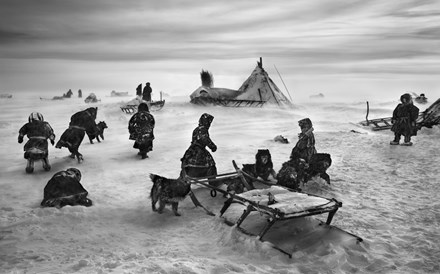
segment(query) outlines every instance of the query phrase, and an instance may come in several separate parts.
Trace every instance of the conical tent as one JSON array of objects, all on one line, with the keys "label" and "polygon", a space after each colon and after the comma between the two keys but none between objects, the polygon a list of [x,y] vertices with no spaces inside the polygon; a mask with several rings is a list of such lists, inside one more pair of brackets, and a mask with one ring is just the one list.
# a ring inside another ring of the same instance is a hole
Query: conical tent
[{"label": "conical tent", "polygon": [[238,90],[240,95],[234,99],[241,100],[253,100],[264,101],[271,104],[276,104],[280,106],[291,106],[292,102],[285,96],[272,80],[269,76],[267,72],[263,69],[261,58],[260,61],[254,70],[251,74]]}]

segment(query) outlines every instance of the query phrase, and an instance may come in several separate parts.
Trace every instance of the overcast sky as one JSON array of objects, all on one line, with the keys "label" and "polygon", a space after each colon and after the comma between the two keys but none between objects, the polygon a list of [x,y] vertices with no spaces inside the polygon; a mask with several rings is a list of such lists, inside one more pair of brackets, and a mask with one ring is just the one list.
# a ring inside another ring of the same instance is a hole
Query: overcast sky
[{"label": "overcast sky", "polygon": [[134,91],[138,83],[151,82],[153,89],[173,93],[189,94],[200,85],[199,74],[202,68],[213,72],[216,87],[238,88],[254,68],[259,57],[263,57],[264,66],[279,87],[284,88],[274,68],[275,64],[291,92],[299,94],[330,93],[339,91],[364,93],[370,90],[394,91],[399,94],[408,90],[439,95],[440,49],[440,1],[382,0],[373,1],[309,0],[264,1],[252,0],[217,1],[198,0],[178,1],[149,1],[91,0],[85,1],[63,0],[0,0],[0,92],[59,90],[61,94],[69,89]]}]

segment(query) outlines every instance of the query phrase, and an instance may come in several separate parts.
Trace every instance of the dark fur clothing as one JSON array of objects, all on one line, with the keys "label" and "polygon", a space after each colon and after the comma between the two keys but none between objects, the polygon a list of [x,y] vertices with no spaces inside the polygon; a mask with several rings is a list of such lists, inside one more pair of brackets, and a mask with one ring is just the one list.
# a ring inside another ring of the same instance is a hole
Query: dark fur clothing
[{"label": "dark fur clothing", "polygon": [[44,198],[41,203],[41,206],[46,207],[55,207],[60,208],[67,205],[76,206],[74,205],[92,206],[92,201],[87,198],[88,193],[81,184],[77,178],[73,174],[66,171],[61,171],[54,174],[53,176],[48,182],[44,189]]},{"label": "dark fur clothing", "polygon": [[53,142],[55,139],[55,135],[53,130],[49,124],[44,121],[35,120],[27,123],[20,128],[19,133],[19,141],[22,141],[24,136],[27,136],[29,139],[24,146],[24,158],[27,159],[35,157],[39,159],[47,158],[48,154],[48,144],[47,139],[49,139]]},{"label": "dark fur clothing", "polygon": [[405,136],[417,136],[417,130],[416,121],[419,115],[419,109],[411,103],[407,104],[401,103],[394,109],[392,119],[393,124],[391,129],[394,133],[399,134]]},{"label": "dark fur clothing", "polygon": [[96,124],[95,120],[97,115],[97,107],[94,107],[78,112],[71,116],[71,120],[69,124],[69,128],[65,130],[56,145],[57,148],[65,147],[68,148],[71,153],[78,158],[78,162],[82,159],[82,155],[79,153],[78,149],[84,138],[86,131],[91,133],[96,134]]},{"label": "dark fur clothing", "polygon": [[[150,178],[153,183],[153,186],[150,193],[150,197],[152,201],[152,210],[162,214],[164,208],[166,204],[171,204],[173,211],[176,216],[181,216],[178,212],[178,202],[183,200],[189,193],[191,189],[191,185],[183,180],[177,179],[170,179],[154,174],[150,174]],[[159,202],[159,209],[156,209],[156,203]]]},{"label": "dark fur clothing", "polygon": [[143,90],[142,95],[142,99],[149,102],[150,100],[151,102],[151,97],[152,89],[149,83],[146,83],[146,84]]},{"label": "dark fur clothing", "polygon": [[301,132],[298,136],[299,138],[295,146],[292,150],[291,154],[291,158],[292,158],[296,157],[293,155],[297,155],[301,158],[304,159],[308,162],[310,159],[312,155],[316,153],[315,144],[315,138],[313,132],[313,127],[311,127],[311,122],[309,123],[305,122],[301,123],[302,119],[299,123],[301,127]]},{"label": "dark fur clothing", "polygon": [[301,133],[298,136],[298,140],[295,146],[292,150],[290,158],[293,159],[298,157],[303,159],[309,162],[312,155],[316,153],[315,144],[315,140],[313,132],[314,131],[312,123],[308,117],[297,122],[301,129]]},{"label": "dark fur clothing", "polygon": [[213,116],[205,113],[201,117],[199,121],[199,126],[193,130],[192,139],[191,145],[186,151],[184,155],[181,159],[183,167],[190,167],[207,168],[217,166],[212,156],[206,148],[207,147],[211,148],[212,153],[216,151],[217,147],[211,139],[208,130],[213,119]]},{"label": "dark fur clothing", "polygon": [[142,84],[139,84],[136,89],[136,95],[138,96],[142,96]]},{"label": "dark fur clothing", "polygon": [[[153,150],[153,146],[154,134],[155,120],[153,116],[147,111],[142,111],[141,105],[147,105],[145,104],[140,104],[139,109],[138,107],[138,112],[134,114],[131,118],[129,122],[128,129],[130,134],[129,139],[135,141],[134,148],[139,149],[142,153],[146,153]],[[148,105],[147,108],[148,111]]]}]

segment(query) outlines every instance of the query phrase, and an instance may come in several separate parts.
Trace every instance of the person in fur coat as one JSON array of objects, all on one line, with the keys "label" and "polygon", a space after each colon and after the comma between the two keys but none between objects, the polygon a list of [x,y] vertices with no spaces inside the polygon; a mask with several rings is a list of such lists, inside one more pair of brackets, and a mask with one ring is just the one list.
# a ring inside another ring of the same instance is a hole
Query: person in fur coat
[{"label": "person in fur coat", "polygon": [[65,130],[57,143],[55,147],[58,148],[67,147],[71,154],[70,157],[73,158],[77,158],[78,162],[83,161],[83,157],[81,153],[79,153],[79,147],[83,140],[85,135],[86,131],[91,134],[96,134],[97,132],[96,118],[98,107],[92,107],[85,110],[80,111],[71,116],[71,119],[69,124],[69,128]]},{"label": "person in fur coat", "polygon": [[44,121],[43,115],[37,112],[30,113],[27,123],[20,128],[19,133],[18,139],[18,143],[22,143],[24,136],[27,136],[29,139],[24,146],[24,158],[28,161],[27,163],[26,172],[29,173],[33,172],[34,168],[34,161],[42,159],[43,165],[44,170],[49,171],[51,167],[48,160],[48,143],[47,139],[49,139],[52,145],[54,145],[55,136],[54,132],[52,128],[48,122]]},{"label": "person in fur coat", "polygon": [[198,126],[193,130],[192,139],[191,145],[186,151],[184,155],[181,159],[182,165],[182,172],[189,176],[194,177],[200,177],[213,175],[217,175],[216,164],[211,154],[206,148],[207,146],[213,152],[217,151],[217,147],[211,139],[209,135],[209,129],[214,117],[207,113],[203,113],[200,118]]},{"label": "person in fur coat", "polygon": [[413,104],[412,98],[410,94],[407,93],[402,95],[400,99],[402,101],[396,107],[393,112],[392,121],[392,126],[391,131],[393,131],[395,136],[393,141],[390,142],[391,145],[399,145],[402,134],[404,137],[404,143],[401,144],[407,146],[412,146],[411,137],[417,135],[417,130],[416,121],[419,115],[419,109],[415,106]]},{"label": "person in fur coat", "polygon": [[155,120],[153,116],[149,113],[149,109],[147,103],[141,103],[138,107],[138,112],[133,115],[129,121],[128,129],[130,134],[129,139],[135,141],[132,148],[139,149],[138,155],[140,155],[142,159],[148,158],[147,153],[153,150],[154,130],[155,124]]},{"label": "person in fur coat", "polygon": [[313,132],[314,131],[312,123],[309,118],[305,118],[298,121],[298,124],[301,129],[301,133],[298,134],[299,139],[296,144],[291,153],[291,158],[297,157],[296,155],[303,159],[308,163],[313,155],[317,152],[315,146],[315,138]]}]

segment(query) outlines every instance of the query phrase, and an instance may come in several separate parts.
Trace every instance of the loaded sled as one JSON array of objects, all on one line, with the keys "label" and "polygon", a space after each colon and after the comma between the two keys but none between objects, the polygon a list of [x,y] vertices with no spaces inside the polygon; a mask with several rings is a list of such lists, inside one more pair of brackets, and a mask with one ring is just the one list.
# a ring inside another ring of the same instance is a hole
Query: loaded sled
[{"label": "loaded sled", "polygon": [[[138,97],[129,102],[129,103],[125,105],[120,107],[123,112],[127,114],[133,114],[137,112],[138,107],[141,102],[147,102],[142,100]],[[149,104],[148,102],[149,110],[152,111],[157,111],[161,110],[164,106],[165,102],[166,101],[162,99],[162,92],[160,92],[160,100],[158,101],[154,101],[152,100]]]},{"label": "loaded sled", "polygon": [[[424,111],[419,113],[419,117],[417,118],[416,123],[418,129],[425,127],[432,128],[432,126],[440,124],[440,99],[439,99]],[[361,125],[370,127],[373,131],[377,131],[391,129],[392,125],[392,117],[379,118],[373,119],[368,119],[369,111],[369,104],[367,101],[367,109],[366,120],[358,123]]]},{"label": "loaded sled", "polygon": [[[120,107],[123,112],[127,114],[133,114],[137,112],[138,106],[137,104],[128,104],[124,106],[122,106]],[[165,100],[162,100],[158,101],[153,101],[150,103],[149,104],[149,110],[152,111],[158,111],[162,109],[165,103]]]},{"label": "loaded sled", "polygon": [[[190,194],[195,206],[201,206],[211,215],[215,215],[210,210],[202,206],[196,196],[210,195],[209,201],[214,201],[210,204],[219,207],[219,213],[225,223],[236,228],[240,232],[255,237],[260,241],[268,243],[272,247],[291,257],[293,252],[302,247],[307,248],[310,244],[310,240],[322,242],[324,238],[359,242],[363,242],[362,238],[331,225],[332,220],[335,214],[342,205],[339,201],[297,191],[255,178],[238,168],[233,160],[235,172],[200,178],[184,177],[186,181],[199,188],[193,189]],[[247,191],[239,194],[222,188],[219,183],[229,184],[242,182]],[[311,219],[307,217],[327,214],[326,220]],[[223,194],[217,196],[217,192]]]}]

